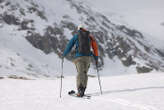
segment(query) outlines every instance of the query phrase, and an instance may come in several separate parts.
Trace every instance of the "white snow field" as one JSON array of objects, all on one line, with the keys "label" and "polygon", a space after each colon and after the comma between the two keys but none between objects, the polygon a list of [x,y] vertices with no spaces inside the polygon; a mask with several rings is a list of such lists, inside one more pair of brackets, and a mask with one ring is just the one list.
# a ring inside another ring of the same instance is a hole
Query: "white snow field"
[{"label": "white snow field", "polygon": [[75,76],[68,76],[63,79],[63,87],[62,98],[59,97],[60,79],[57,78],[53,79],[43,79],[25,80],[11,79],[5,78],[0,80],[0,110],[164,110],[164,73],[150,73],[148,74],[142,74],[115,76],[101,77],[103,91],[103,95],[100,95],[97,77],[93,78],[89,78],[88,87],[86,93],[87,94],[92,96],[91,99],[84,99],[80,98],[72,97],[67,94],[68,91],[76,88],[75,81]]}]

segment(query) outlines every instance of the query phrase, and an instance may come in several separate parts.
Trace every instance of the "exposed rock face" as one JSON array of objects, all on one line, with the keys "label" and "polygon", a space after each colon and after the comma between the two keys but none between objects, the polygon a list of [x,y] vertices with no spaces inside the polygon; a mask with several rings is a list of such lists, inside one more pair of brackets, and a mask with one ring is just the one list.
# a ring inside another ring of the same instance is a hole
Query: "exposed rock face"
[{"label": "exposed rock face", "polygon": [[[113,23],[105,16],[99,13],[93,11],[83,4],[76,2],[72,0],[66,0],[72,8],[76,10],[79,16],[84,19],[84,24],[95,38],[98,44],[99,50],[99,54],[100,56],[99,61],[101,69],[103,69],[104,62],[104,58],[107,57],[110,59],[117,57],[122,63],[125,67],[129,67],[136,64],[136,72],[141,73],[149,72],[155,69],[156,70],[164,71],[164,54],[161,50],[157,49],[152,45],[149,44],[144,37],[144,35],[135,29],[131,29],[124,25],[117,25]],[[28,13],[33,13],[40,17],[44,22],[48,22],[48,18],[45,13],[44,10],[40,10],[40,6],[31,0],[26,0],[23,2],[28,2],[31,4],[26,10],[26,7],[22,8],[18,6],[10,5],[10,2],[6,2],[5,6],[9,6],[13,7],[13,11],[18,11],[21,16],[17,16],[13,14],[9,14],[8,12],[1,13],[2,20],[9,25],[14,25],[18,26],[20,31],[27,31],[26,39],[36,48],[37,48],[48,54],[54,51],[60,58],[69,40],[65,32],[66,28],[73,36],[77,32],[76,28],[78,24],[70,20],[72,15],[64,15],[61,21],[57,23],[54,20],[54,24],[46,26],[43,34],[35,31],[35,19],[25,19],[24,17]],[[72,60],[75,52],[74,48],[70,55],[66,56],[68,60]],[[4,2],[4,0],[0,0],[0,4]],[[160,59],[156,59],[156,57],[160,57]],[[82,17],[85,16],[86,20]],[[3,8],[4,5],[0,7]]]},{"label": "exposed rock face", "polygon": [[15,25],[19,25],[20,23],[18,18],[17,18],[13,15],[4,14],[3,16],[2,16],[4,21],[8,24],[11,25],[11,24]]},{"label": "exposed rock face", "polygon": [[143,66],[144,67],[136,67],[138,73],[147,73],[152,71],[152,68],[147,67]]},{"label": "exposed rock face", "polygon": [[[64,48],[66,45],[68,40],[66,40],[64,35],[62,31],[58,28],[54,27],[47,27],[46,30],[45,34],[43,36],[38,33],[35,33],[31,31],[27,34],[26,39],[35,47],[42,50],[47,54],[52,53],[50,52],[54,52],[60,56],[64,50]],[[59,38],[57,37],[60,36]]]}]

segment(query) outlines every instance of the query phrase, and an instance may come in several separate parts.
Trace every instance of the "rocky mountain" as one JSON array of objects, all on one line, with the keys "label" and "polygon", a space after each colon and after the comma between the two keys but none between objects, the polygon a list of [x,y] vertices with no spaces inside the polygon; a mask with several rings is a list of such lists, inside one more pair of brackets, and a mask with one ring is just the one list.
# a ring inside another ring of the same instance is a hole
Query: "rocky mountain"
[{"label": "rocky mountain", "polygon": [[[5,32],[10,33],[9,36],[15,39],[15,43],[17,39],[16,35],[17,36],[21,36],[22,39],[24,39],[34,47],[44,52],[43,54],[49,55],[54,53],[60,58],[66,45],[74,33],[75,34],[77,31],[77,25],[82,24],[89,30],[95,38],[98,44],[99,48],[99,64],[100,70],[107,70],[116,66],[117,66],[119,61],[119,68],[126,71],[131,70],[135,71],[139,73],[145,73],[153,71],[164,71],[164,52],[158,49],[145,38],[145,34],[142,33],[125,25],[119,25],[114,23],[108,18],[104,15],[100,13],[95,11],[85,3],[84,3],[79,0],[44,0],[40,1],[32,0],[0,0],[0,32],[3,32],[6,28],[12,30]],[[66,59],[71,61],[73,59],[74,51],[70,54]],[[1,43],[4,42],[5,36],[1,36]],[[112,64],[112,67],[108,67],[108,63]],[[30,68],[36,68],[31,65]],[[6,47],[10,49],[10,45]],[[30,70],[34,71],[35,69]],[[1,45],[1,47],[5,45]]]}]

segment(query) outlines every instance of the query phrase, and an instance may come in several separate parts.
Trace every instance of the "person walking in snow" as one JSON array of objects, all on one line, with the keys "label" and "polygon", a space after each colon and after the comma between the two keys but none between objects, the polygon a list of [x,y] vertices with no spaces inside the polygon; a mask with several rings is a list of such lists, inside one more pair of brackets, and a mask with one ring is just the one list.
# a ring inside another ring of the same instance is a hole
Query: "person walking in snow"
[{"label": "person walking in snow", "polygon": [[[93,56],[96,62],[96,66],[98,63],[98,47],[94,37],[91,34],[90,36],[90,32],[85,29],[84,29],[82,25],[79,25],[78,28],[78,33],[74,35],[72,39],[70,40],[65,49],[63,54],[63,58],[69,53],[74,45],[76,46],[75,51],[76,51],[75,56],[74,62],[78,73],[77,75],[76,82],[77,89],[78,91],[77,96],[82,97],[83,97],[87,86],[88,76],[87,74],[89,69],[91,60],[91,56]],[[92,53],[91,48],[91,46],[93,51]]]}]

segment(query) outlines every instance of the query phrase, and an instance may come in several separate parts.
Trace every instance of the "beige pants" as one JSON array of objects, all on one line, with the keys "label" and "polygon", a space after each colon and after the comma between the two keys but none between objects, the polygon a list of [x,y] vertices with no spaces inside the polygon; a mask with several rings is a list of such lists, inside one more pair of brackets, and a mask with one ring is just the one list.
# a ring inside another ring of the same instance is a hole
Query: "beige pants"
[{"label": "beige pants", "polygon": [[91,60],[90,56],[81,56],[83,57],[79,57],[74,60],[74,64],[75,63],[78,74],[77,75],[77,87],[78,89],[81,85],[82,86],[86,88],[88,80],[88,76],[87,73],[89,69]]}]

